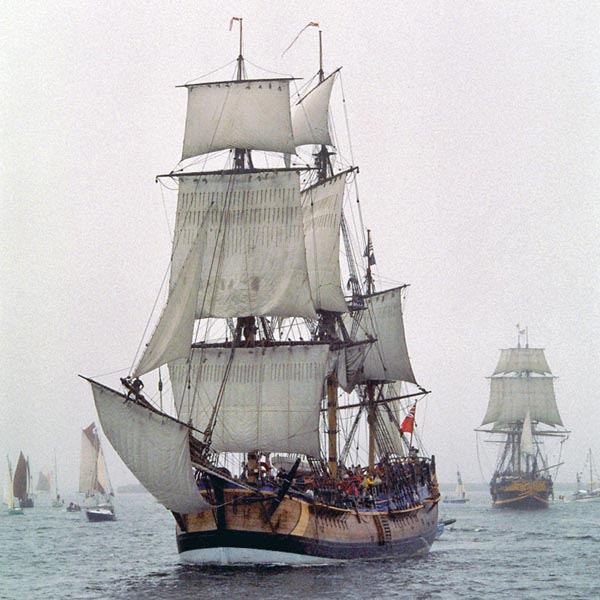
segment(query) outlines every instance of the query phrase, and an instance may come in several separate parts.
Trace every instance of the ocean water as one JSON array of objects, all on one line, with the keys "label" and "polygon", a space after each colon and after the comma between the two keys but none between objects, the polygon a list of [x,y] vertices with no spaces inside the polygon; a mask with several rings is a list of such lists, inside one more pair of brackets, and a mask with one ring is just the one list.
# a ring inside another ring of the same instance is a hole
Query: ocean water
[{"label": "ocean water", "polygon": [[355,561],[335,566],[314,568],[192,568],[179,565],[174,536],[174,521],[170,514],[145,494],[123,494],[117,497],[117,521],[105,523],[88,523],[83,514],[40,506],[27,510],[25,516],[0,516],[0,596],[1,600],[76,599],[169,600],[242,598],[246,600],[377,599],[536,599],[600,599],[600,503],[555,503],[548,511],[524,512],[492,510],[487,491],[470,493],[471,501],[466,505],[440,504],[440,516],[457,520],[434,545],[428,556],[404,561],[387,560]]}]

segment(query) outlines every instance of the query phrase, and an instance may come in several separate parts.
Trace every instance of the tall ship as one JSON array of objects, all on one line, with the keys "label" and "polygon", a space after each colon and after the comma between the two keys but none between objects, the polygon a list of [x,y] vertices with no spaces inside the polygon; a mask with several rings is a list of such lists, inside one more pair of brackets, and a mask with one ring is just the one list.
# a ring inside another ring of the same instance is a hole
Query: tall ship
[{"label": "tall ship", "polygon": [[[373,242],[363,225],[356,194],[357,166],[340,162],[341,153],[332,135],[330,98],[341,70],[326,75],[321,66],[307,86],[292,97],[293,78],[248,78],[242,51],[242,19],[231,20],[239,27],[239,52],[233,79],[185,84],[188,98],[182,158],[175,170],[157,179],[178,189],[167,301],[129,376],[121,379],[122,390],[89,379],[103,432],[128,467],[149,492],[173,514],[181,562],[193,564],[324,564],[341,560],[380,557],[408,557],[427,553],[436,536],[439,496],[434,459],[421,450],[415,420],[418,403],[428,392],[417,384],[406,346],[402,308],[407,286],[377,286]],[[140,377],[157,381],[157,392],[151,395]],[[167,391],[172,395],[173,411],[165,409]]]},{"label": "tall ship", "polygon": [[32,477],[30,470],[29,461],[21,451],[15,468],[13,480],[13,491],[14,495],[18,500],[20,508],[34,508]]},{"label": "tall ship", "polygon": [[[560,453],[556,464],[548,464],[543,440],[550,441],[553,437],[565,442],[569,432],[564,428],[557,406],[554,389],[554,379],[542,348],[529,348],[527,330],[518,329],[517,347],[501,350],[500,359],[490,379],[490,400],[481,426],[490,425],[489,429],[478,429],[490,434],[500,445],[499,457],[490,485],[493,506],[498,508],[537,509],[547,508],[553,495],[552,473],[560,464]],[[523,335],[526,340],[524,346],[520,345]]]},{"label": "tall ship", "polygon": [[91,423],[88,427],[82,430],[81,439],[81,456],[79,486],[79,492],[85,494],[83,505],[86,516],[89,521],[113,521],[115,517],[115,509],[112,499],[114,495],[102,449],[99,434],[95,423]]}]

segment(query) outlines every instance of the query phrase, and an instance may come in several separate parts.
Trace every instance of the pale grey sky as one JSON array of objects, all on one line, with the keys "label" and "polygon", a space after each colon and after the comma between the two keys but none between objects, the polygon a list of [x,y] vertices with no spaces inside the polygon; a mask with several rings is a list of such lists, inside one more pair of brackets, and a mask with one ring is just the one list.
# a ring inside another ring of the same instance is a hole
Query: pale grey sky
[{"label": "pale grey sky", "polygon": [[[324,33],[326,71],[343,65],[342,79],[364,214],[373,233],[378,265],[389,278],[411,284],[405,313],[408,344],[417,378],[432,393],[417,418],[428,451],[437,455],[440,480],[453,481],[457,464],[467,481],[481,481],[474,429],[480,424],[487,402],[487,382],[501,349],[516,343],[516,323],[529,327],[530,345],[544,347],[555,375],[559,409],[572,437],[565,445],[560,481],[573,481],[590,445],[600,457],[600,340],[599,194],[600,186],[600,5],[596,2],[313,2],[64,2],[7,1],[3,9],[0,40],[2,89],[1,354],[0,452],[14,458],[21,449],[30,456],[35,470],[50,465],[56,447],[64,488],[74,489],[78,475],[80,430],[96,418],[90,390],[77,373],[93,376],[129,369],[168,261],[170,237],[164,211],[175,208],[153,179],[174,167],[180,157],[186,99],[177,86],[236,59],[238,34],[227,32],[231,16],[244,16],[245,56],[250,62],[273,71],[308,78],[318,69],[314,36],[306,33],[282,59],[281,54],[305,23],[318,20]],[[485,447],[482,464],[486,482],[491,474],[493,453]],[[109,449],[116,484],[129,480]]]}]

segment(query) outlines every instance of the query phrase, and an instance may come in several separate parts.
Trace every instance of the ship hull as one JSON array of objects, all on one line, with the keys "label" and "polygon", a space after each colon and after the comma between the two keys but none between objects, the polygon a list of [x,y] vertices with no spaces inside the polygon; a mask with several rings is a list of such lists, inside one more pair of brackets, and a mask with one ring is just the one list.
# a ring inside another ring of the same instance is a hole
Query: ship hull
[{"label": "ship hull", "polygon": [[548,478],[531,479],[516,477],[501,477],[492,481],[490,488],[494,508],[506,508],[524,510],[536,510],[548,508],[552,491],[552,481]]},{"label": "ship hull", "polygon": [[88,520],[92,522],[113,521],[115,520],[114,512],[108,509],[86,509],[85,512]]},{"label": "ship hull", "polygon": [[272,500],[259,500],[237,496],[237,501],[225,494],[225,507],[193,515],[180,515],[185,528],[177,527],[177,544],[181,562],[188,564],[203,565],[269,564],[308,565],[328,564],[346,560],[390,557],[401,558],[423,555],[428,552],[435,538],[438,520],[437,502],[430,502],[406,511],[389,511],[383,512],[341,509],[325,505],[313,504],[297,498],[285,498],[270,519],[266,517]]}]

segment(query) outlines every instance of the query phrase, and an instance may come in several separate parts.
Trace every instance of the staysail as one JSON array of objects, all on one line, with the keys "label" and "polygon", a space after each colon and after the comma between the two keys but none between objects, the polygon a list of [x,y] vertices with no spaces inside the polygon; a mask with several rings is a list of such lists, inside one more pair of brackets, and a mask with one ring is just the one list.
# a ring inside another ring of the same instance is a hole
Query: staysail
[{"label": "staysail", "polygon": [[188,92],[188,103],[183,148],[182,159],[230,148],[250,149],[287,153],[295,153],[295,146],[291,120],[289,79],[259,79],[255,80],[233,81],[186,85]]},{"label": "staysail", "polygon": [[528,410],[524,419],[522,429],[520,444],[520,449],[522,453],[530,455],[535,455],[535,450],[533,436],[531,419],[529,410]]},{"label": "staysail", "polygon": [[211,447],[218,451],[247,452],[263,449],[273,452],[295,452],[319,457],[319,424],[320,408],[329,350],[329,344],[308,344],[260,348],[236,348],[234,352],[229,348],[195,348],[190,363],[185,359],[169,364],[170,375],[179,417],[183,421],[191,420],[197,429],[204,430],[209,425],[215,404],[220,404],[212,436]]},{"label": "staysail", "polygon": [[115,450],[143,486],[155,497],[157,501],[170,510],[181,513],[190,513],[199,512],[210,507],[199,494],[192,470],[189,446],[189,428],[167,417],[150,411],[132,402],[126,402],[121,394],[91,381],[97,411],[105,434]]},{"label": "staysail", "polygon": [[333,145],[329,129],[329,108],[330,98],[337,70],[321,82],[297,102],[292,111],[292,124],[295,146],[310,145]]}]

